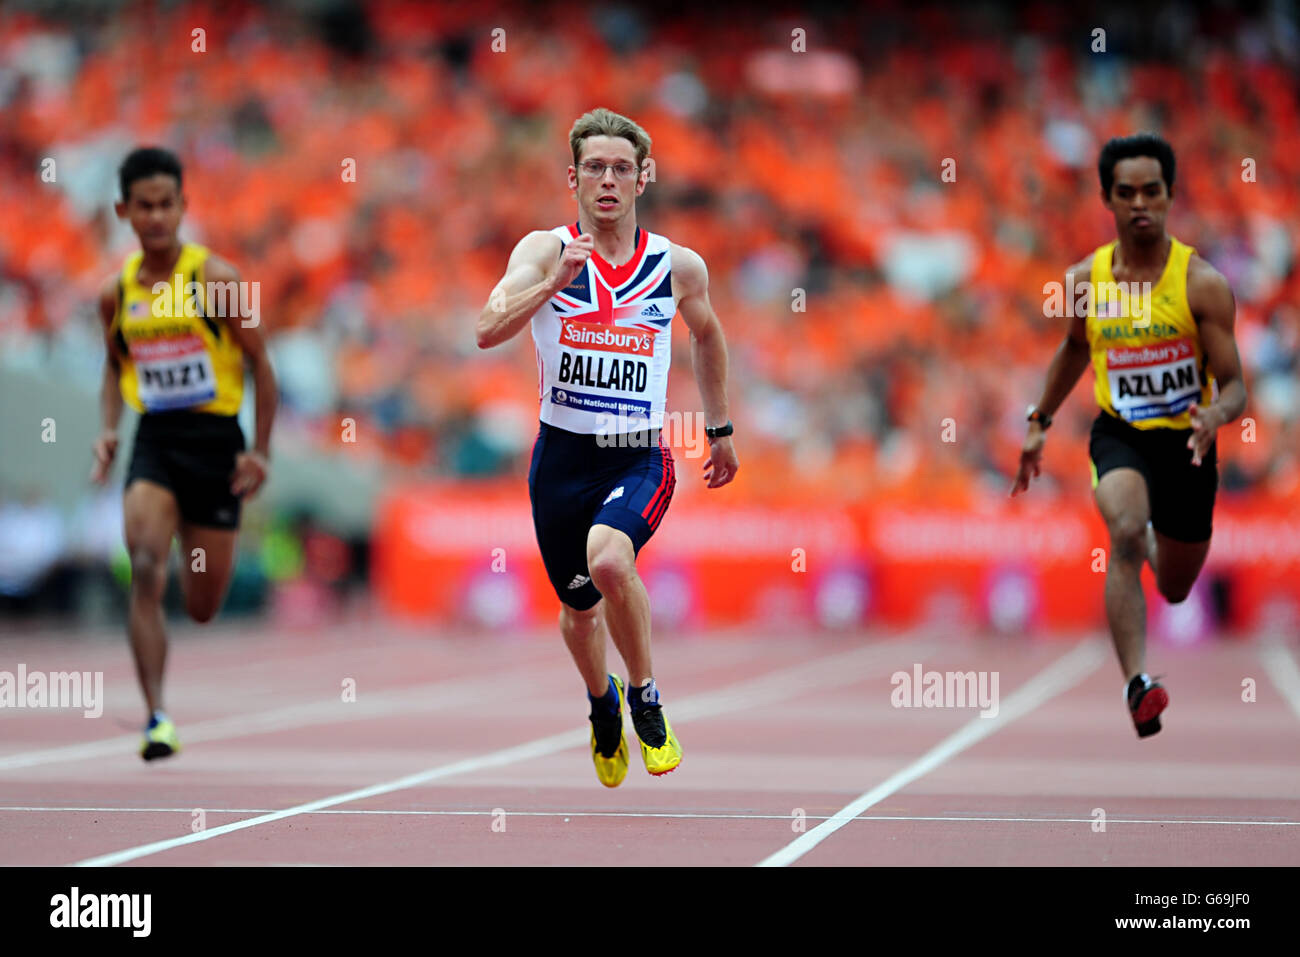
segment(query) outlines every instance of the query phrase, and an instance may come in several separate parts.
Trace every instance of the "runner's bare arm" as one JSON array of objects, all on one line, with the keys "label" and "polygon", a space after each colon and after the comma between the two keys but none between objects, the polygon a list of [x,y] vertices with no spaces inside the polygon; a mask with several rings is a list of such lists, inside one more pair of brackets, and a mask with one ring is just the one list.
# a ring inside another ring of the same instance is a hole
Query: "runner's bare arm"
[{"label": "runner's bare arm", "polygon": [[1224,277],[1207,262],[1199,257],[1193,257],[1188,269],[1187,288],[1188,304],[1197,323],[1201,346],[1209,368],[1217,383],[1219,394],[1217,400],[1204,409],[1193,403],[1189,410],[1193,433],[1187,444],[1193,451],[1193,463],[1198,465],[1208,450],[1218,428],[1236,420],[1246,408],[1247,394],[1234,335],[1235,302],[1230,286]]},{"label": "runner's bare arm", "polygon": [[493,347],[514,337],[533,314],[550,298],[569,283],[585,265],[594,246],[592,238],[584,233],[566,245],[555,236],[545,231],[533,231],[523,238],[512,252],[505,274],[493,290],[478,320],[476,334],[478,347],[482,349]]},{"label": "runner's bare arm", "polygon": [[116,274],[107,278],[101,287],[97,306],[105,341],[106,357],[100,392],[100,407],[101,429],[93,447],[94,462],[91,473],[91,480],[98,484],[106,480],[113,464],[118,443],[117,431],[123,409],[123,401],[119,385],[120,359],[110,330],[117,309],[118,279]]},{"label": "runner's bare arm", "polygon": [[1219,389],[1219,397],[1211,408],[1217,409],[1224,425],[1233,421],[1244,412],[1247,396],[1239,355],[1234,336],[1235,300],[1227,280],[1207,262],[1195,257],[1188,276],[1188,303],[1198,324],[1202,349]]},{"label": "runner's bare arm", "polygon": [[[724,426],[729,419],[726,389],[728,366],[728,353],[723,329],[709,301],[707,268],[702,258],[690,249],[674,244],[671,249],[673,287],[678,299],[678,308],[691,333],[692,364],[705,412],[706,426]],[[711,441],[711,455],[704,465],[705,478],[710,488],[719,487],[730,482],[738,471],[738,462],[730,437],[722,437]]]},{"label": "runner's bare arm", "polygon": [[[1050,362],[1044,388],[1035,408],[1050,416],[1055,414],[1088,366],[1091,357],[1086,335],[1086,315],[1075,315],[1075,298],[1069,294],[1090,279],[1091,259],[1086,259],[1068,268],[1065,277],[1066,302],[1070,320],[1066,335]],[[1030,422],[1022,449],[1017,475],[1010,492],[1012,497],[1028,489],[1030,478],[1041,475],[1041,461],[1046,432],[1038,422]]]},{"label": "runner's bare arm", "polygon": [[[260,328],[260,316],[241,317],[236,309],[227,311],[233,313],[220,317],[225,323],[242,351],[253,378],[255,389],[255,440],[252,451],[269,458],[270,435],[278,403],[278,389],[274,373]],[[239,272],[232,264],[215,256],[209,256],[205,270],[208,281],[216,283],[240,283]]]},{"label": "runner's bare arm", "polygon": [[[241,316],[239,308],[229,309],[231,298],[226,297],[227,308],[218,310],[233,338],[240,348],[253,378],[255,390],[255,439],[252,449],[236,454],[234,471],[231,476],[231,492],[237,496],[250,497],[258,491],[268,478],[270,437],[278,402],[278,388],[260,327],[260,315]],[[233,283],[228,289],[237,289],[240,281],[238,271],[231,263],[211,255],[205,267],[206,279],[212,283]],[[242,294],[235,301],[237,305],[244,298]]]},{"label": "runner's bare arm", "polygon": [[101,391],[101,431],[116,433],[123,409],[123,401],[119,385],[121,358],[111,330],[118,303],[118,277],[114,275],[108,278],[101,288],[98,306],[106,348],[106,360]]},{"label": "runner's bare arm", "polygon": [[[1051,362],[1042,394],[1036,404],[1038,409],[1049,415],[1054,415],[1065,400],[1089,365],[1091,356],[1086,336],[1086,315],[1075,315],[1075,303],[1073,297],[1067,298],[1070,320],[1066,335]],[[1065,291],[1079,289],[1090,281],[1091,260],[1087,259],[1070,266],[1065,275]]]}]

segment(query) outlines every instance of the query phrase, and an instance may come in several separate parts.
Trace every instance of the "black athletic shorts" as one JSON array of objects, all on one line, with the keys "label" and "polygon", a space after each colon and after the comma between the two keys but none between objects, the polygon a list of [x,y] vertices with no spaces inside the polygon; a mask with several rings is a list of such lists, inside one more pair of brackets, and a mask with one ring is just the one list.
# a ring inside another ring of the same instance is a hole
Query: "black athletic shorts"
[{"label": "black athletic shorts", "polygon": [[1141,473],[1146,481],[1152,525],[1161,534],[1180,542],[1198,543],[1211,538],[1213,508],[1218,485],[1217,446],[1213,442],[1199,467],[1192,464],[1192,450],[1186,447],[1192,431],[1161,428],[1141,430],[1106,412],[1101,412],[1092,427],[1089,450],[1093,473],[1094,489],[1102,476],[1114,468],[1132,468]]},{"label": "black athletic shorts", "polygon": [[237,454],[245,449],[245,439],[236,417],[181,410],[141,414],[126,480],[127,487],[137,479],[145,479],[170,489],[176,497],[183,520],[198,525],[232,529],[239,526],[241,500],[230,491]]},{"label": "black athletic shorts", "polygon": [[590,609],[602,596],[591,582],[587,562],[587,537],[593,524],[606,524],[629,535],[637,555],[658,527],[671,500],[675,486],[675,469],[671,451],[660,444],[658,429],[606,439],[620,439],[620,445],[601,447],[596,435],[578,434],[542,423],[533,450],[529,479],[529,489],[536,535],[549,580],[562,602],[578,610]]}]

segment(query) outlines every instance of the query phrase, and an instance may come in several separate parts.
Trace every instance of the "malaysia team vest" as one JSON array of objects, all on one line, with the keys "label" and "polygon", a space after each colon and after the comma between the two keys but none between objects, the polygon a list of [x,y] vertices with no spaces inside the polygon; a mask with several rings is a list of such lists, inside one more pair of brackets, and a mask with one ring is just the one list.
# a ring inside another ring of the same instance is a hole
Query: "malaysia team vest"
[{"label": "malaysia team vest", "polygon": [[[578,434],[614,434],[662,427],[671,354],[671,324],[677,309],[672,292],[670,242],[665,238],[637,228],[635,251],[627,263],[614,267],[593,251],[581,273],[565,288],[548,300],[530,319],[539,368],[540,421]],[[581,233],[576,224],[551,230],[565,245]]]},{"label": "malaysia team vest", "polygon": [[1160,279],[1146,291],[1138,284],[1116,282],[1112,269],[1115,241],[1099,248],[1093,253],[1091,271],[1092,295],[1085,325],[1095,376],[1095,398],[1100,408],[1139,429],[1190,429],[1189,407],[1194,400],[1203,407],[1212,401],[1212,381],[1201,346],[1198,329],[1186,297],[1188,263],[1195,249],[1171,237],[1171,251]]},{"label": "malaysia team vest", "polygon": [[223,320],[208,315],[205,269],[209,251],[204,247],[186,242],[167,282],[167,289],[156,294],[137,280],[144,253],[138,251],[126,259],[119,281],[118,305],[110,332],[123,355],[119,381],[123,399],[140,414],[182,409],[228,416],[237,414],[241,405],[244,376],[243,353]]}]

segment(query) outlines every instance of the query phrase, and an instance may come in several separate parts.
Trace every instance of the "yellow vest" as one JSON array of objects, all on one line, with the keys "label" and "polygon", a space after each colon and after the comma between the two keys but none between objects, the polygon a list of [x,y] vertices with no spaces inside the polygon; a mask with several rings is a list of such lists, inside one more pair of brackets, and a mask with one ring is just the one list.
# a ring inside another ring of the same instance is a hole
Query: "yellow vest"
[{"label": "yellow vest", "polygon": [[1100,408],[1140,429],[1190,429],[1188,409],[1193,400],[1203,407],[1212,401],[1212,376],[1208,373],[1197,326],[1188,304],[1186,292],[1188,264],[1195,249],[1171,237],[1171,250],[1163,273],[1156,284],[1118,284],[1111,269],[1116,241],[1100,247],[1093,253],[1091,271],[1092,290],[1085,327],[1096,377],[1095,398]]},{"label": "yellow vest", "polygon": [[[228,416],[237,414],[241,405],[244,376],[243,354],[223,319],[210,317],[204,265],[210,253],[205,247],[188,243],[184,245],[164,291],[160,283],[158,295],[137,280],[144,253],[138,251],[126,259],[119,281],[118,307],[110,330],[123,354],[119,385],[125,401],[140,414],[181,409]],[[230,321],[238,321],[236,303],[224,310]]]}]

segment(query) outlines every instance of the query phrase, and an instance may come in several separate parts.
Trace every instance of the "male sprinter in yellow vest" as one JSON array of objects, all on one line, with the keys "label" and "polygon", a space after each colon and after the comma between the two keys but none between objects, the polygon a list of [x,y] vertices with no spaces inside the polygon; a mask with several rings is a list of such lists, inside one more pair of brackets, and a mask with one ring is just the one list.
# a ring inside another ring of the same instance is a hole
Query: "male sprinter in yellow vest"
[{"label": "male sprinter in yellow vest", "polygon": [[[258,299],[242,294],[237,270],[199,245],[179,241],[177,234],[185,208],[181,166],[174,154],[154,147],[133,151],[118,170],[122,199],[114,205],[118,218],[128,220],[142,245],[102,287],[99,304],[108,349],[101,394],[101,433],[94,447],[93,482],[105,482],[116,454],[123,399],[141,414],[124,491],[124,527],[131,568],[128,632],[148,715],[141,755],[146,761],[171,755],[180,748],[175,728],[163,709],[163,675],[167,648],[162,607],[172,537],[178,534],[181,546],[181,583],[188,614],[198,623],[210,620],[222,604],[233,568],[241,498],[254,494],[267,478],[270,433],[277,400],[276,384],[255,315],[239,314]],[[236,417],[241,407],[245,362],[251,369],[256,391],[256,444],[249,452]]]},{"label": "male sprinter in yellow vest", "polygon": [[[676,483],[672,454],[658,439],[664,416],[674,317],[679,311],[690,333],[694,371],[705,411],[711,457],[702,466],[709,489],[728,484],[738,469],[726,399],[727,351],[722,327],[709,301],[707,269],[697,253],[638,227],[634,202],[649,182],[651,137],[633,121],[601,107],[579,118],[570,131],[569,187],[577,200],[577,222],[527,235],[518,243],[477,324],[477,345],[487,348],[509,340],[530,322],[539,368],[541,421],[528,478],[535,529],[547,574],[561,603],[560,630],[589,692],[592,756],[599,781],[610,788],[622,784],[629,766],[622,716],[626,692],[645,767],[652,776],[669,773],[679,765],[683,752],[663,712],[651,665],[649,600],[634,561],[665,515]],[[605,624],[628,669],[631,688],[606,670]]]},{"label": "male sprinter in yellow vest", "polygon": [[1095,372],[1095,396],[1101,411],[1091,432],[1090,449],[1095,500],[1107,525],[1111,543],[1105,590],[1107,617],[1126,682],[1126,698],[1139,738],[1157,733],[1169,694],[1145,673],[1145,602],[1139,577],[1143,560],[1150,562],[1161,594],[1173,604],[1185,600],[1208,554],[1217,481],[1216,430],[1240,417],[1246,405],[1246,392],[1233,333],[1235,301],[1227,280],[1191,248],[1165,233],[1175,174],[1175,157],[1169,143],[1151,133],[1107,141],[1098,159],[1103,201],[1114,217],[1118,240],[1101,247],[1066,271],[1065,301],[1074,306],[1077,290],[1086,290],[1086,309],[1072,309],[1069,331],[1051,363],[1043,393],[1028,415],[1030,422],[1012,495],[1027,489],[1030,477],[1039,475],[1043,444],[1052,417],[1090,362]]}]

